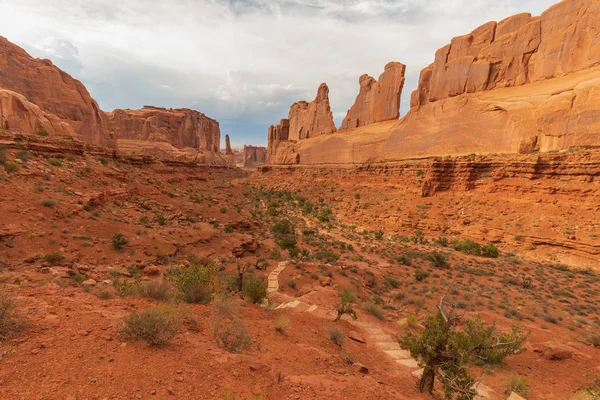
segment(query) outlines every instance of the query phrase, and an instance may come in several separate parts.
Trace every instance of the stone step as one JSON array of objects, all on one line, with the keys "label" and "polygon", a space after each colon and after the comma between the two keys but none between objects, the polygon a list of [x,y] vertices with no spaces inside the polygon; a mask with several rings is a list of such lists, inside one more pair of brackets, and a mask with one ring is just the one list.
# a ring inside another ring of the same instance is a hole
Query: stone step
[{"label": "stone step", "polygon": [[319,307],[316,305],[312,305],[305,311],[308,312],[313,312]]},{"label": "stone step", "polygon": [[370,334],[373,335],[385,334],[381,328],[377,327],[364,327],[365,331]]},{"label": "stone step", "polygon": [[384,350],[402,350],[397,342],[379,342],[375,344],[377,345],[377,346]]},{"label": "stone step", "polygon": [[411,358],[410,352],[406,350],[385,350],[385,353],[396,359],[407,359]]},{"label": "stone step", "polygon": [[383,334],[379,334],[371,335],[369,337],[370,340],[374,342],[394,342],[394,340],[391,336],[384,333]]},{"label": "stone step", "polygon": [[396,362],[406,367],[411,368],[419,368],[419,365],[417,361],[413,359],[405,359],[403,360],[396,360]]}]

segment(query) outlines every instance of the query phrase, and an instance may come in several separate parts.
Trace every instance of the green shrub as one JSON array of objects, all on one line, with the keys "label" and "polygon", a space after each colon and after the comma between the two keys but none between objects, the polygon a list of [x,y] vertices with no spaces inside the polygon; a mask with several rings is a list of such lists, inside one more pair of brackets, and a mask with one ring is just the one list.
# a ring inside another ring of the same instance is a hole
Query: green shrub
[{"label": "green shrub", "polygon": [[428,271],[418,270],[416,270],[415,273],[415,279],[420,282],[421,281],[422,281],[431,275],[430,274]]},{"label": "green shrub", "polygon": [[227,208],[225,207],[221,207],[220,209],[220,213],[225,214],[227,212]]},{"label": "green shrub", "polygon": [[447,257],[443,254],[435,251],[430,253],[427,257],[432,263],[435,267],[440,268],[446,269],[450,268],[450,264],[447,260]]},{"label": "green shrub", "polygon": [[[356,300],[356,296],[350,290],[346,289],[340,293],[340,299],[338,303],[337,303],[335,307],[338,314],[335,321],[337,321],[345,314],[349,315],[356,320],[357,318],[355,310],[353,308],[353,304]],[[316,278],[318,279],[318,275]]]},{"label": "green shrub", "polygon": [[507,380],[504,389],[504,394],[509,395],[514,392],[521,396],[525,396],[529,390],[529,385],[527,377],[516,375],[518,376],[512,375],[507,378]]},{"label": "green shrub", "polygon": [[185,269],[174,269],[169,271],[167,278],[175,287],[183,300],[188,303],[208,304],[212,299],[216,285],[216,278],[217,268],[215,263],[209,260],[194,261]]},{"label": "green shrub", "polygon": [[16,334],[23,330],[26,324],[17,310],[17,305],[14,299],[10,298],[3,294],[0,294],[0,342],[12,339]]},{"label": "green shrub", "polygon": [[278,221],[271,229],[271,232],[275,235],[277,236],[282,235],[289,235],[294,233],[294,230],[292,225],[290,221],[286,219]]},{"label": "green shrub", "polygon": [[126,340],[131,340],[135,341],[142,340],[147,342],[152,346],[159,346],[168,344],[178,331],[180,326],[180,320],[175,310],[171,308],[159,307],[152,307],[142,311],[135,311],[124,319],[121,333]]},{"label": "green shrub", "polygon": [[485,257],[493,258],[497,258],[499,256],[499,252],[497,248],[494,244],[488,244],[482,247],[482,255]]},{"label": "green shrub", "polygon": [[368,303],[364,306],[364,310],[369,313],[373,315],[377,318],[381,320],[385,320],[385,315],[383,310],[379,306],[374,303]]},{"label": "green shrub", "polygon": [[65,258],[63,255],[58,252],[54,252],[48,254],[44,257],[45,261],[53,265],[57,264],[63,261]]},{"label": "green shrub", "polygon": [[4,168],[5,172],[10,173],[18,172],[20,168],[19,167],[17,164],[9,162],[7,162],[4,164]]},{"label": "green shrub", "polygon": [[476,255],[481,255],[481,246],[480,244],[469,239],[462,239],[464,240],[454,242],[453,247],[454,249],[461,252],[465,254]]},{"label": "green shrub", "polygon": [[259,304],[263,302],[267,295],[267,284],[264,279],[255,276],[251,274],[246,274],[243,279],[242,288],[242,294],[255,304]]},{"label": "green shrub", "polygon": [[278,243],[281,248],[286,249],[294,248],[295,247],[297,243],[297,239],[295,237],[291,236],[287,236],[282,238],[281,238]]},{"label": "green shrub", "polygon": [[48,158],[48,163],[53,166],[58,167],[62,166],[62,161],[59,160],[54,158],[50,158],[49,160]]},{"label": "green shrub", "polygon": [[56,202],[52,199],[46,199],[41,202],[41,203],[44,207],[53,208],[55,208],[56,204]]},{"label": "green shrub", "polygon": [[36,135],[40,136],[45,137],[49,136],[49,133],[45,131],[41,130],[40,130],[36,132]]},{"label": "green shrub", "polygon": [[112,240],[112,248],[116,250],[122,250],[124,246],[128,245],[128,240],[125,238],[123,234],[119,232],[114,234]]},{"label": "green shrub", "polygon": [[384,277],[384,284],[393,288],[397,288],[400,286],[400,282],[396,279],[391,277]]},{"label": "green shrub", "polygon": [[329,263],[332,263],[338,260],[339,260],[340,256],[334,252],[327,250],[321,250],[314,253],[313,256],[315,259]]},{"label": "green shrub", "polygon": [[233,304],[230,299],[218,299],[213,306],[213,336],[219,346],[231,352],[238,352],[247,349],[250,345],[251,341],[251,337],[246,331],[245,327],[239,316],[239,311]]},{"label": "green shrub", "polygon": [[342,346],[344,342],[345,336],[342,330],[341,329],[336,327],[330,326],[328,329],[328,335],[330,340],[334,342],[337,346],[341,347]]}]

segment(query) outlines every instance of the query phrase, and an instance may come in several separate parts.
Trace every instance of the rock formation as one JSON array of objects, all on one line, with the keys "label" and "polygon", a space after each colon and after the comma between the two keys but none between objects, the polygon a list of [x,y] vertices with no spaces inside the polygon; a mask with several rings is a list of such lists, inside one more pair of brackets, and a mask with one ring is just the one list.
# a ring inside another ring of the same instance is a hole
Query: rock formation
[{"label": "rock formation", "polygon": [[[520,153],[556,151],[576,147],[600,147],[600,3],[596,0],[565,0],[548,9],[539,17],[521,13],[499,22],[488,22],[466,35],[457,37],[436,52],[434,63],[421,71],[418,88],[411,95],[411,110],[403,119],[361,126],[360,117],[356,123],[353,119],[368,101],[358,101],[366,96],[360,95],[342,125],[344,131],[297,142],[281,140],[269,142],[269,164],[321,164],[368,163],[414,157],[495,153]],[[374,86],[368,78],[361,78],[361,93],[370,93]]]},{"label": "rock formation", "polygon": [[290,109],[289,114],[289,140],[299,140],[318,136],[335,132],[336,128],[334,123],[329,101],[329,90],[327,84],[323,83],[319,86],[315,99],[311,102],[301,101],[293,104]]},{"label": "rock formation", "polygon": [[266,163],[267,159],[267,148],[263,147],[245,145],[243,151],[243,163],[245,167],[254,167],[262,165]]},{"label": "rock formation", "polygon": [[42,132],[51,135],[69,137],[73,138],[76,134],[71,126],[55,115],[46,112],[42,110],[36,105],[30,102],[22,95],[8,90],[0,89],[0,128],[28,134]]},{"label": "rock formation", "polygon": [[141,110],[126,110],[116,109],[108,114],[109,126],[111,131],[118,140],[130,140],[156,142],[166,142],[177,148],[191,148],[204,151],[218,153],[220,148],[220,130],[218,122],[197,111],[186,109],[169,109],[150,106],[144,106]]},{"label": "rock formation", "polygon": [[71,126],[75,137],[89,143],[111,148],[116,148],[116,141],[110,137],[107,125],[107,118],[82,83],[52,64],[52,61],[33,58],[24,50],[0,36],[0,88],[19,93],[46,113],[53,114]]},{"label": "rock formation", "polygon": [[398,62],[390,62],[385,67],[384,71],[377,82],[372,76],[364,74],[359,78],[360,90],[354,104],[349,110],[341,125],[340,129],[350,129],[379,122],[399,119],[400,99],[405,80],[405,74],[406,66]]},{"label": "rock formation", "polygon": [[225,138],[226,150],[225,154],[228,155],[232,155],[234,154],[232,150],[230,142],[230,138],[228,134],[226,134]]}]

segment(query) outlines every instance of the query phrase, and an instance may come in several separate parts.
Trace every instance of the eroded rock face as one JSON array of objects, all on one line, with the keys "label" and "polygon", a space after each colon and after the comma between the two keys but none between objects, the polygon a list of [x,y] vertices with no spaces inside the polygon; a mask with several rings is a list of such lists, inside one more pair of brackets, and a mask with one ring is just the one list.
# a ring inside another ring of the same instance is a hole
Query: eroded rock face
[{"label": "eroded rock face", "polygon": [[334,123],[329,101],[329,90],[327,84],[323,83],[319,86],[315,99],[311,102],[301,101],[293,104],[290,109],[289,114],[289,140],[300,140],[318,136],[335,132],[336,128]]},{"label": "eroded rock face", "polygon": [[227,133],[225,137],[226,151],[225,155],[232,155],[234,154],[232,150],[230,142],[230,138],[228,134]]},{"label": "eroded rock face", "polygon": [[169,109],[150,106],[145,106],[140,110],[125,110],[117,109],[107,114],[111,131],[117,139],[139,140],[153,142],[166,142],[177,148],[191,148],[211,152],[218,153],[220,149],[220,130],[218,122],[197,111],[186,109]]},{"label": "eroded rock face", "polygon": [[109,135],[107,119],[104,113],[92,98],[83,84],[55,66],[51,61],[33,58],[24,50],[0,36],[0,88],[16,92],[24,96],[29,102],[34,104],[47,113],[53,114],[71,126],[75,137],[89,143],[111,148],[117,148],[116,141]]},{"label": "eroded rock face", "polygon": [[267,160],[267,148],[263,147],[255,146],[251,146],[245,145],[243,152],[243,163],[245,167],[254,167],[265,164]]},{"label": "eroded rock face", "polygon": [[354,104],[349,110],[341,125],[340,129],[351,129],[379,122],[399,119],[399,114],[401,93],[404,85],[406,65],[396,62],[390,62],[385,67],[385,69],[377,81],[371,76],[364,74],[359,78],[360,90]]},{"label": "eroded rock face", "polygon": [[45,132],[51,135],[70,137],[77,136],[72,127],[55,115],[46,112],[42,110],[36,105],[30,102],[22,95],[8,90],[0,89],[0,128],[7,130],[11,130],[22,133],[28,133]]},{"label": "eroded rock face", "polygon": [[588,68],[600,62],[600,2],[593,0],[567,0],[555,5],[538,17],[534,17],[526,13],[515,15],[499,22],[488,22],[466,35],[453,38],[450,44],[438,50],[433,63],[421,72],[418,89],[411,95],[411,108],[463,94],[523,85],[561,76]]}]

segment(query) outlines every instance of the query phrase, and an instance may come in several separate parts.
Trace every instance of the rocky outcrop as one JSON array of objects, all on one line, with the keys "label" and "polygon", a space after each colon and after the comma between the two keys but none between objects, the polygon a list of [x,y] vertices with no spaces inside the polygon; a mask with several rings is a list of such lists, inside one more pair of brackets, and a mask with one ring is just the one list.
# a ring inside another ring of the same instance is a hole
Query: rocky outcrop
[{"label": "rocky outcrop", "polygon": [[351,129],[379,122],[399,119],[400,99],[405,80],[405,74],[406,66],[398,62],[390,62],[385,67],[384,71],[377,82],[372,76],[364,74],[359,79],[360,90],[354,104],[349,110],[341,125],[340,129]]},{"label": "rocky outcrop", "polygon": [[55,115],[43,111],[36,105],[30,102],[22,95],[8,90],[0,89],[0,127],[5,130],[12,130],[23,133],[39,133],[73,138],[76,134],[71,126]]},{"label": "rocky outcrop", "polygon": [[225,154],[228,155],[232,155],[234,154],[231,147],[230,138],[228,134],[226,134],[225,139],[226,149]]},{"label": "rocky outcrop", "polygon": [[289,140],[301,140],[335,132],[336,128],[334,123],[329,101],[329,90],[327,84],[323,83],[319,87],[315,99],[311,102],[301,101],[293,104],[290,109],[289,114]]},{"label": "rocky outcrop", "polygon": [[169,109],[150,106],[145,106],[141,109],[135,110],[125,110],[117,109],[108,113],[109,127],[114,136],[118,139],[133,140],[151,142],[165,142],[178,149],[189,148],[211,152],[218,153],[220,148],[220,130],[218,122],[197,111],[183,108],[179,109]]},{"label": "rocky outcrop", "polygon": [[263,147],[245,145],[243,151],[243,163],[245,167],[254,167],[262,165],[266,163],[267,159],[267,148]]},{"label": "rocky outcrop", "polygon": [[418,89],[411,95],[411,110],[401,119],[361,126],[347,117],[345,127],[360,127],[307,140],[269,143],[269,164],[320,164],[371,163],[426,156],[504,153],[524,153],[558,151],[573,147],[600,148],[600,3],[595,0],[564,0],[537,17],[526,14],[519,14],[499,22],[486,23],[467,35],[457,37],[437,51],[433,64],[421,71]]},{"label": "rocky outcrop", "polygon": [[438,50],[434,63],[422,70],[418,88],[411,97],[411,107],[417,107],[424,104],[463,94],[528,84],[561,76],[579,71],[600,63],[600,3],[593,0],[566,0],[550,8],[539,17],[533,17],[529,14],[519,14],[498,22],[488,22],[467,35],[453,38],[450,44]]},{"label": "rocky outcrop", "polygon": [[46,113],[53,114],[71,126],[75,137],[88,143],[116,149],[116,142],[109,134],[106,116],[92,98],[83,84],[55,66],[51,61],[33,58],[24,50],[0,36],[0,88],[19,93]]}]

